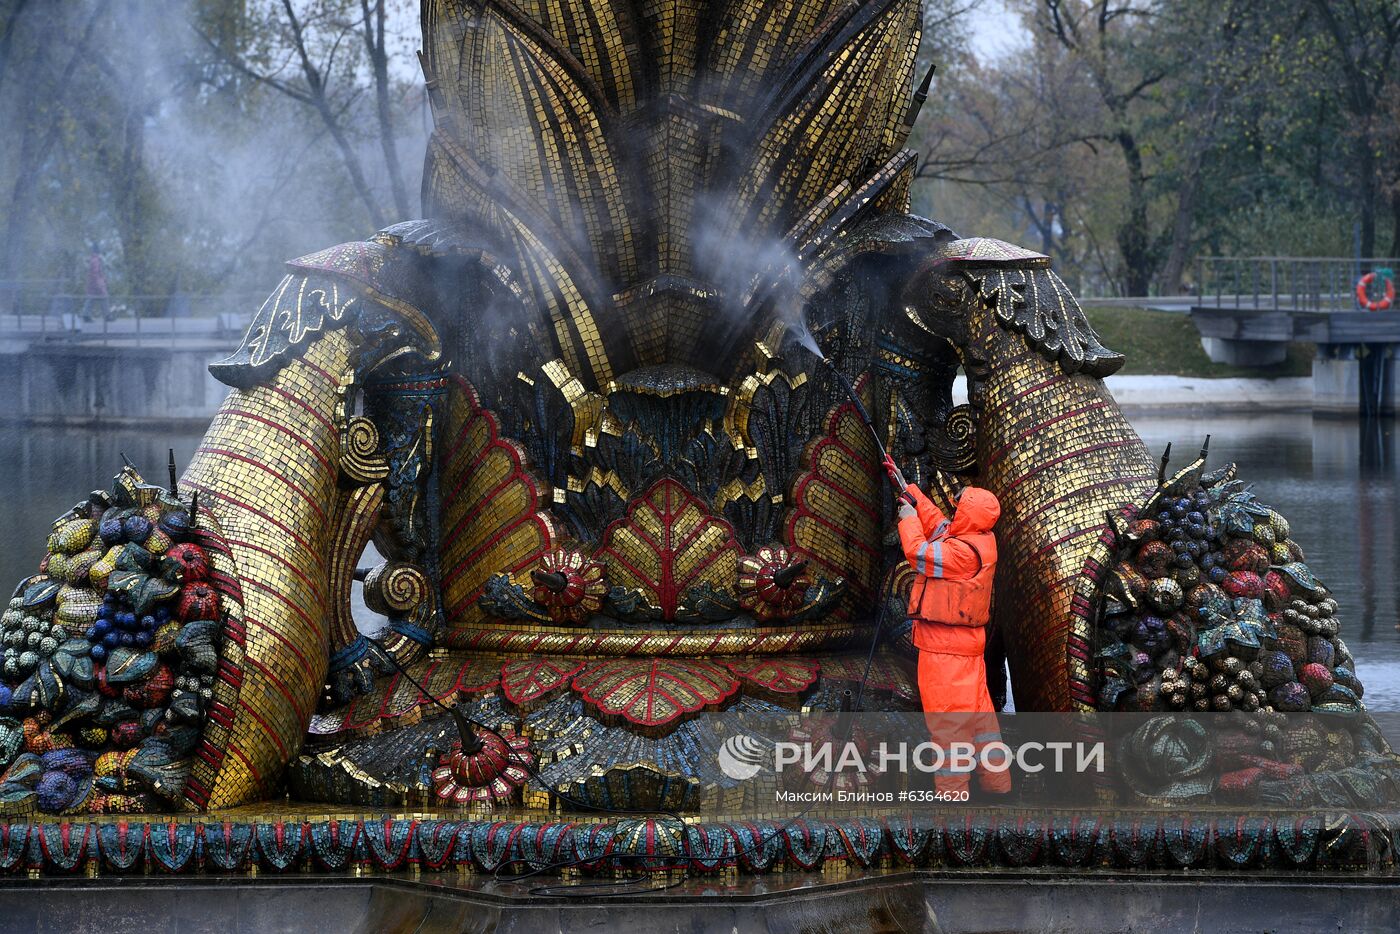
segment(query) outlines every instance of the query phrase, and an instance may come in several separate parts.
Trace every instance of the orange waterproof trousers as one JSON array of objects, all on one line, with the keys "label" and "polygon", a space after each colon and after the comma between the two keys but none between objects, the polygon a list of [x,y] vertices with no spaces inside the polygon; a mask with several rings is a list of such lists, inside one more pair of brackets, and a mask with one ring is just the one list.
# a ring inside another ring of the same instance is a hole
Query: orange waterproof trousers
[{"label": "orange waterproof trousers", "polygon": [[[954,743],[970,743],[979,756],[986,745],[1001,741],[997,718],[986,684],[986,671],[983,654],[949,654],[920,650],[918,662],[918,680],[925,719],[933,742],[948,752]],[[960,794],[969,791],[969,772],[951,768],[945,760],[944,767],[935,772],[936,790],[943,793]],[[992,771],[978,767],[977,771],[979,786],[985,792],[999,794],[1010,793],[1011,787],[1010,770]],[[992,761],[999,764],[1004,757],[993,751]]]}]

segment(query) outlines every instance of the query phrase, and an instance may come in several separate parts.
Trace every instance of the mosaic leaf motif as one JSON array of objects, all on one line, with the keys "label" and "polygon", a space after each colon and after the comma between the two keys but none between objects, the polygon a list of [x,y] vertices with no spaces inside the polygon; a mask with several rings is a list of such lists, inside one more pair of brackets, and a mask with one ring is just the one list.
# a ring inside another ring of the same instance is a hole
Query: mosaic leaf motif
[{"label": "mosaic leaf motif", "polygon": [[820,659],[819,663],[821,675],[824,681],[838,681],[856,684],[864,678],[866,689],[890,694],[906,700],[914,700],[918,695],[916,679],[912,664],[904,665],[884,655],[877,655],[871,662],[867,676],[866,671],[866,658],[862,655],[844,655]]},{"label": "mosaic leaf motif", "polygon": [[[711,292],[689,283],[716,267],[697,238],[698,221],[720,204],[722,244],[804,235],[834,215],[843,219],[874,202],[851,183],[900,157],[908,129],[904,121],[919,39],[919,6],[914,0],[820,0],[647,3],[467,3],[462,0],[427,0],[423,15],[424,49],[436,122],[425,171],[425,214],[467,217],[502,240],[536,313],[534,321],[570,368],[595,390],[634,367],[679,362],[703,366],[758,315],[721,321]],[[603,285],[626,283],[621,293]]]},{"label": "mosaic leaf motif", "polygon": [[879,468],[872,438],[853,405],[847,403],[835,409],[827,421],[827,434],[808,448],[807,468],[794,485],[794,509],[787,522],[787,540],[809,561],[816,574],[833,579],[847,577],[855,589],[866,595],[872,590],[878,572],[881,519],[879,512]]},{"label": "mosaic leaf motif", "polygon": [[1307,565],[1301,562],[1292,562],[1276,567],[1278,571],[1284,574],[1299,588],[1315,594],[1325,592],[1325,588],[1312,574]]},{"label": "mosaic leaf motif", "polygon": [[644,726],[664,725],[684,715],[722,702],[738,691],[739,683],[725,668],[707,661],[657,658],[620,658],[591,663],[573,679],[573,687],[587,702],[605,714],[621,716],[632,723]]},{"label": "mosaic leaf motif", "polygon": [[529,568],[549,551],[556,536],[551,521],[544,512],[544,494],[525,468],[523,454],[514,444],[501,438],[496,417],[482,406],[475,389],[458,377],[448,407],[443,444],[442,473],[442,591],[449,630],[447,641],[451,643],[451,628],[481,623],[485,615],[477,601],[490,577],[499,573],[517,574]]},{"label": "mosaic leaf motif", "polygon": [[[863,160],[879,163],[898,147],[899,125],[905,115],[898,104],[912,77],[914,62],[910,50],[917,47],[918,22],[916,6],[898,3],[868,3],[847,6],[851,18],[843,23],[835,16],[826,39],[829,56],[818,73],[814,67],[795,88],[784,88],[776,119],[763,129],[765,137],[754,147],[756,157],[748,167],[727,217],[730,233],[792,220],[793,204],[810,205],[858,172]],[[831,133],[845,141],[825,159],[802,158],[798,153],[818,151]]]},{"label": "mosaic leaf motif", "polygon": [[775,657],[763,659],[745,659],[725,663],[732,673],[765,690],[781,694],[800,694],[814,683],[820,671],[820,665],[813,659]]},{"label": "mosaic leaf motif", "polygon": [[[304,352],[309,343],[325,331],[342,326],[358,311],[356,293],[330,277],[292,274],[285,276],[255,315],[241,345],[233,355],[212,365],[211,370],[215,377],[246,389],[262,377]],[[355,244],[332,249],[362,260],[374,259],[361,265],[383,265],[383,249],[375,244]],[[313,260],[334,251],[328,250],[315,255]]]},{"label": "mosaic leaf motif", "polygon": [[[319,735],[353,732],[370,732],[380,727],[382,723],[417,711],[430,700],[402,674],[396,673],[377,682],[376,689],[335,710],[313,717],[309,733]],[[496,659],[457,654],[441,658],[428,657],[408,666],[408,670],[434,700],[449,702],[462,694],[478,694],[495,688],[500,684],[501,668]]]},{"label": "mosaic leaf motif", "polygon": [[731,407],[727,416],[747,446],[753,450],[757,459],[760,490],[753,486],[743,488],[732,480],[716,501],[716,509],[734,524],[741,541],[749,551],[779,538],[784,502],[780,485],[796,473],[803,449],[803,432],[799,427],[806,415],[810,386],[806,373],[792,376],[776,368],[763,375],[753,374],[745,378],[731,398]]},{"label": "mosaic leaf motif", "polygon": [[[428,29],[426,51],[448,109],[465,117],[455,124],[465,132],[461,141],[503,194],[529,191],[533,208],[561,232],[573,232],[568,244],[581,253],[595,252],[598,266],[611,275],[634,272],[632,222],[627,213],[613,145],[605,134],[611,105],[576,58],[560,48],[558,40],[514,5],[487,4],[474,11],[467,43],[455,29]],[[608,4],[597,4],[589,11],[611,19]],[[590,42],[593,55],[601,50]],[[536,158],[521,158],[526,151]],[[482,75],[497,77],[483,82]]]},{"label": "mosaic leaf motif", "polygon": [[1103,378],[1123,366],[1124,357],[1103,346],[1077,301],[1063,281],[1048,268],[994,267],[975,270],[969,273],[980,299],[990,305],[1003,325],[1024,335],[1028,343],[1049,360],[1056,361],[1069,373],[1082,372]]},{"label": "mosaic leaf motif", "polygon": [[524,658],[504,662],[501,667],[501,686],[506,698],[512,703],[518,705],[525,704],[540,698],[566,685],[569,679],[583,667],[583,662],[559,658]]},{"label": "mosaic leaf motif", "polygon": [[639,589],[651,604],[661,608],[664,620],[674,620],[682,595],[706,582],[719,590],[728,590],[736,580],[738,563],[742,553],[730,524],[709,514],[703,503],[672,478],[663,478],[633,504],[625,517],[609,526],[597,556],[607,562],[609,583],[626,589]]},{"label": "mosaic leaf motif", "polygon": [[[630,220],[623,207],[617,165],[601,124],[607,107],[571,58],[560,55],[551,39],[504,7],[493,5],[473,11],[470,29],[440,28],[430,21],[455,15],[448,0],[438,0],[425,11],[425,67],[443,92],[432,100],[442,125],[469,129],[462,135],[434,133],[425,170],[425,198],[432,214],[475,215],[512,247],[514,262],[539,312],[538,324],[552,327],[559,352],[572,371],[582,373],[586,362],[594,385],[604,385],[614,374],[605,345],[627,332],[617,327],[600,328],[594,311],[608,306],[595,269],[631,276],[635,271]],[[505,120],[512,130],[491,121],[492,116]],[[501,79],[482,83],[484,73]]]}]

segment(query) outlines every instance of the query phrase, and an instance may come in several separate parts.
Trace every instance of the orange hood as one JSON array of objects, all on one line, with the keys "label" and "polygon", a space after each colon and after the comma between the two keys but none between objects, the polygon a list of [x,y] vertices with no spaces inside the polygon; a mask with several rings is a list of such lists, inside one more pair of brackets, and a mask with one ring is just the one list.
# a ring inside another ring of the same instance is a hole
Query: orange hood
[{"label": "orange hood", "polygon": [[957,501],[956,509],[947,532],[947,537],[962,537],[990,532],[998,521],[1001,510],[998,499],[991,491],[981,488],[969,486],[964,489]]}]

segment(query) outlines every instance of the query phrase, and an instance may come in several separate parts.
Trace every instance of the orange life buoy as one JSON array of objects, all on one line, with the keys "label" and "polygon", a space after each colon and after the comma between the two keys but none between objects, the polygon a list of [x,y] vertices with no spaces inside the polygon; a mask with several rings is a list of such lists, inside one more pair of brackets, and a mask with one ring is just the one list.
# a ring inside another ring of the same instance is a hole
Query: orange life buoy
[{"label": "orange life buoy", "polygon": [[1389,309],[1394,302],[1396,291],[1393,278],[1387,276],[1383,278],[1384,286],[1384,297],[1378,300],[1371,299],[1369,295],[1369,288],[1375,281],[1378,275],[1374,272],[1369,272],[1361,277],[1356,286],[1356,297],[1359,304],[1370,311],[1379,311]]}]

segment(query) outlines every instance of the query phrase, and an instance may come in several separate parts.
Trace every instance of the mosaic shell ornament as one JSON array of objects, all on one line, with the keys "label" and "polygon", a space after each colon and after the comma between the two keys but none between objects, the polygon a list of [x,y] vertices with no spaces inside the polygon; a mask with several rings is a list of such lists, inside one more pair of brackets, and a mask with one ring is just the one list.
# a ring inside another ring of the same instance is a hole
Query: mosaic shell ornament
[{"label": "mosaic shell ornament", "polygon": [[464,753],[460,742],[454,743],[450,751],[439,759],[439,763],[432,776],[433,790],[436,797],[445,803],[461,805],[497,805],[510,803],[528,779],[536,759],[529,749],[528,739],[511,733],[497,734],[483,730],[479,735],[480,749],[472,754]]},{"label": "mosaic shell ornament", "polygon": [[603,564],[590,559],[577,549],[559,548],[544,556],[531,578],[535,581],[534,599],[546,608],[551,618],[558,623],[582,623],[599,611],[607,592]]},{"label": "mosaic shell ornament", "polygon": [[737,589],[740,604],[748,613],[761,622],[787,618],[801,608],[812,581],[806,572],[807,561],[797,561],[787,548],[777,545],[761,547],[755,555],[740,559]]}]

